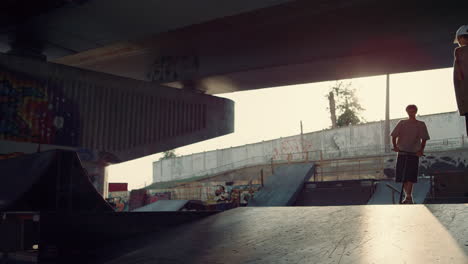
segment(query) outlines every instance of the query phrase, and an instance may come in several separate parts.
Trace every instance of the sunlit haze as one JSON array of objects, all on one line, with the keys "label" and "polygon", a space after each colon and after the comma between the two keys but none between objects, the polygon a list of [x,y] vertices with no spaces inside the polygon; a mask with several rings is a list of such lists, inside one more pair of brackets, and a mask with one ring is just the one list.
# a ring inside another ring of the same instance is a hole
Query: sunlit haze
[{"label": "sunlit haze", "polygon": [[[225,148],[299,134],[300,130],[300,123],[302,119],[304,132],[305,133],[329,128],[331,124],[329,111],[327,111],[328,101],[325,97],[329,89],[335,82],[320,82],[322,83],[304,84],[216,95],[235,101],[235,132],[231,134],[182,147],[176,150],[176,154],[183,155]],[[390,118],[400,118],[405,116],[405,107],[409,104],[416,104],[419,109],[419,115],[453,111],[457,110],[452,78],[452,68],[443,69],[399,74],[390,75]],[[376,76],[347,80],[352,82],[352,87],[356,88],[358,100],[365,109],[361,114],[366,121],[376,121],[385,119],[385,98],[386,76]],[[108,168],[109,182],[129,182],[129,189],[139,188],[152,183],[152,162],[160,158],[161,154],[153,155],[120,164],[113,165]]]}]

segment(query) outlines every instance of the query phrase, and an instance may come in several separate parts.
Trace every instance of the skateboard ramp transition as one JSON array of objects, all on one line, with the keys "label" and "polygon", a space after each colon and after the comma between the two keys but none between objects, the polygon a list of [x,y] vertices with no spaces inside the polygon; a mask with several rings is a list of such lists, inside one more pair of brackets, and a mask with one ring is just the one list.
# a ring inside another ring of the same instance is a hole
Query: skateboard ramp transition
[{"label": "skateboard ramp transition", "polygon": [[112,208],[95,189],[86,172],[81,165],[80,159],[76,153],[72,151],[58,150],[54,150],[33,154],[25,155],[10,159],[0,160],[1,183],[0,186],[0,211],[51,211],[96,212],[113,212]]},{"label": "skateboard ramp transition", "polygon": [[299,195],[295,202],[294,206],[329,206],[352,205],[366,205],[372,194],[374,180],[370,180],[355,180],[335,181],[313,182],[306,182],[302,191]]},{"label": "skateboard ramp transition", "polygon": [[[398,203],[400,194],[394,191],[392,193],[392,188],[387,185],[392,186],[395,190],[401,191],[401,183],[397,183],[392,180],[389,181],[383,180],[376,183],[376,185],[374,193],[368,202],[369,205],[378,204],[389,204]],[[426,178],[419,178],[418,183],[414,184],[413,191],[413,201],[418,204],[423,204],[430,190],[430,179]],[[393,199],[391,198],[393,194]]]},{"label": "skateboard ramp transition", "polygon": [[[246,263],[259,264],[292,263],[423,263],[450,263],[463,264],[467,263],[468,248],[464,245],[468,236],[468,215],[467,204],[431,204],[429,205],[380,205],[297,207],[250,207],[238,208],[210,216],[191,223],[180,226],[163,233],[147,234],[144,243],[136,249],[122,254],[123,245],[112,247],[114,252],[121,252],[120,256],[100,262],[110,264],[145,263]],[[136,241],[128,241],[130,245]]]},{"label": "skateboard ramp transition", "polygon": [[303,163],[299,164],[291,164],[279,166],[274,169],[274,173],[266,179],[264,185],[249,202],[248,207],[256,206],[289,206],[294,204],[296,199],[303,188],[304,182],[312,177],[314,170],[314,164],[310,163]]}]

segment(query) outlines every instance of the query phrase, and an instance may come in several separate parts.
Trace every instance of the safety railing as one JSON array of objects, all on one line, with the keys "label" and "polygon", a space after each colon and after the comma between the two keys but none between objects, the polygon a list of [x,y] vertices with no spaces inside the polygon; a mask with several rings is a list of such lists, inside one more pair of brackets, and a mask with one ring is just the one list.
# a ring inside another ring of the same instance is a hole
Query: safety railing
[{"label": "safety railing", "polygon": [[[371,176],[371,178],[376,178],[383,177],[383,158],[396,155],[390,151],[390,146],[386,147],[383,145],[370,145],[372,146],[353,147],[341,149],[334,149],[314,150],[303,152],[288,153],[260,156],[255,156],[206,170],[195,172],[189,175],[184,175],[175,180],[182,180],[185,178],[200,178],[214,176],[223,173],[255,166],[266,165],[270,164],[273,171],[276,165],[287,163],[304,162],[313,162],[320,163],[318,174],[319,179],[325,180],[326,176],[336,175],[336,173],[347,174],[345,173],[357,174],[361,174],[365,177]],[[450,150],[468,147],[468,142],[466,137],[460,137],[456,138],[451,138],[427,141],[426,150],[427,154],[438,151]],[[335,167],[329,164],[341,164],[341,166],[346,162],[355,164],[355,166],[349,165],[348,170],[340,171],[327,171],[326,167]],[[366,162],[372,161],[379,166],[375,168],[367,166]],[[340,175],[336,178],[331,180],[339,179]]]},{"label": "safety railing", "polygon": [[379,156],[373,157],[352,158],[332,159],[324,160],[315,162],[316,166],[316,173],[313,179],[315,181],[334,181],[345,180],[368,179],[380,179],[384,178],[384,161],[385,157]]}]

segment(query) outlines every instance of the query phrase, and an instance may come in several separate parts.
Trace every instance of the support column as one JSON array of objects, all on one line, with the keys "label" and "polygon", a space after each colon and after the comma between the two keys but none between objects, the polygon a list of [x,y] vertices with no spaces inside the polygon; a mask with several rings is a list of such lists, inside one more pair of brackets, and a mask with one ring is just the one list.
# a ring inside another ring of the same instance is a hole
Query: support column
[{"label": "support column", "polygon": [[385,151],[386,153],[390,152],[390,131],[389,104],[389,96],[390,78],[389,74],[387,74],[386,79],[386,103],[385,108],[386,106],[385,113],[385,122],[384,137]]}]

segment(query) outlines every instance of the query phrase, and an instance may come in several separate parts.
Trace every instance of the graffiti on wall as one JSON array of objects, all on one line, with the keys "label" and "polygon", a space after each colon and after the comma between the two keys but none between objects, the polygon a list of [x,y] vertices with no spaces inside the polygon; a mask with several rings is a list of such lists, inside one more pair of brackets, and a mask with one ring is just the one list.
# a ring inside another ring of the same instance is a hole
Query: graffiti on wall
[{"label": "graffiti on wall", "polygon": [[223,211],[229,209],[235,208],[241,206],[247,206],[250,200],[261,187],[259,184],[252,184],[252,182],[244,183],[227,182],[223,183],[217,182],[209,182],[207,187],[206,191],[210,191],[209,195],[206,195],[206,200],[202,200],[211,205],[215,205],[216,209]]},{"label": "graffiti on wall", "polygon": [[[448,152],[435,153],[427,154],[427,156],[420,158],[419,167],[419,175],[430,175],[433,173],[453,171],[468,171],[468,152],[464,151],[465,152],[455,151],[451,152],[447,151]],[[395,176],[396,157],[394,158],[388,158],[385,162],[384,175],[389,178],[394,178]]]},{"label": "graffiti on wall", "polygon": [[[313,144],[310,140],[304,139],[303,138],[302,144],[300,138],[296,138],[292,139],[282,140],[279,147],[274,148],[273,151],[272,156],[274,160],[284,159],[287,154],[304,152],[311,151],[313,146]],[[302,150],[303,147],[303,152]]]},{"label": "graffiti on wall", "polygon": [[26,153],[20,152],[11,152],[13,153],[0,154],[0,160],[8,159],[18,157],[23,155]]},{"label": "graffiti on wall", "polygon": [[[63,88],[44,80],[40,80],[27,75],[3,69],[0,69],[0,140],[27,142],[36,144],[78,147],[80,143],[80,119],[78,107],[75,102],[64,96]],[[103,195],[104,187],[104,168],[107,164],[120,162],[120,160],[110,153],[91,150],[83,150],[79,149],[78,152],[91,181],[98,191]]]},{"label": "graffiti on wall", "polygon": [[78,112],[75,104],[67,99],[62,93],[59,87],[52,87],[44,81],[39,81],[25,76],[0,69],[0,139],[18,141],[57,145],[77,146],[79,138],[79,121]]},{"label": "graffiti on wall", "polygon": [[192,79],[199,69],[199,60],[198,56],[163,56],[156,58],[151,66],[149,71],[147,74],[147,78],[152,81],[165,82]]},{"label": "graffiti on wall", "polygon": [[148,204],[153,203],[160,200],[171,200],[171,192],[151,192],[150,190],[148,197],[147,195],[147,200],[145,204]]},{"label": "graffiti on wall", "polygon": [[114,210],[118,212],[129,211],[129,192],[127,191],[119,191],[117,192],[109,192],[109,198],[106,199],[109,204],[114,208]]}]

